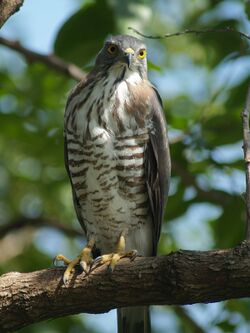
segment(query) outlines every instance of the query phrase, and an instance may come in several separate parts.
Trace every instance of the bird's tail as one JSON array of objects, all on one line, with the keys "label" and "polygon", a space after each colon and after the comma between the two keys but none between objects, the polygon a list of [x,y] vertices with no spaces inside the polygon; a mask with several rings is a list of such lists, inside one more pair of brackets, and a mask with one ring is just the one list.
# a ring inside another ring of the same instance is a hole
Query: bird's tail
[{"label": "bird's tail", "polygon": [[149,307],[143,306],[145,307],[132,307],[117,309],[117,313],[118,333],[150,333],[151,331],[150,316]]}]

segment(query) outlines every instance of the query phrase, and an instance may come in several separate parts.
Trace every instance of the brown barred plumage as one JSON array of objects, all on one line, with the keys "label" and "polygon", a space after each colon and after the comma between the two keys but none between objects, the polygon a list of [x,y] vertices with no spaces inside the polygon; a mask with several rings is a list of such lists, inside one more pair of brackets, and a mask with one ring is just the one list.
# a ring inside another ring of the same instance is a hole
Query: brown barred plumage
[{"label": "brown barred plumage", "polygon": [[[138,54],[145,49],[145,45],[137,39],[129,36],[116,36],[107,41],[97,58],[95,67],[85,80],[74,89],[68,99],[65,115],[65,157],[66,165],[71,181],[75,206],[79,220],[85,230],[88,239],[94,239],[96,248],[103,254],[114,252],[120,235],[124,234],[126,242],[126,251],[136,249],[140,255],[147,256],[155,255],[159,238],[164,206],[169,186],[170,168],[170,161],[165,123],[160,99],[158,93],[147,79],[146,59],[141,59]],[[141,316],[147,314],[149,310],[139,309],[135,317],[124,310],[119,314],[119,332],[128,333],[137,332],[149,332],[149,319],[143,324]],[[109,45],[114,45],[116,51],[114,55],[109,53]]]}]

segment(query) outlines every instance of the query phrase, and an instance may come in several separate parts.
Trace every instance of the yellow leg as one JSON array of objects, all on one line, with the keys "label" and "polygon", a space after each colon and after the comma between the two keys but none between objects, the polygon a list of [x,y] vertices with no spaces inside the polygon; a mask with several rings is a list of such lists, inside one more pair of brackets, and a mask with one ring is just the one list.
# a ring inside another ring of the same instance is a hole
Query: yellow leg
[{"label": "yellow leg", "polygon": [[117,243],[116,249],[114,253],[106,254],[103,255],[99,257],[95,260],[95,263],[98,265],[109,263],[109,268],[112,272],[113,271],[115,267],[120,260],[121,259],[127,257],[131,259],[132,260],[134,260],[137,255],[137,251],[136,250],[128,251],[130,252],[125,252],[125,238],[123,234],[121,234]]},{"label": "yellow leg", "polygon": [[63,281],[65,285],[69,282],[71,276],[75,270],[75,266],[79,264],[82,268],[85,273],[88,273],[90,269],[93,259],[91,254],[95,241],[92,239],[90,239],[86,247],[84,247],[80,254],[74,259],[70,260],[63,255],[60,254],[55,257],[54,262],[61,261],[63,261],[66,266],[67,264],[67,267],[64,273],[63,277]]}]

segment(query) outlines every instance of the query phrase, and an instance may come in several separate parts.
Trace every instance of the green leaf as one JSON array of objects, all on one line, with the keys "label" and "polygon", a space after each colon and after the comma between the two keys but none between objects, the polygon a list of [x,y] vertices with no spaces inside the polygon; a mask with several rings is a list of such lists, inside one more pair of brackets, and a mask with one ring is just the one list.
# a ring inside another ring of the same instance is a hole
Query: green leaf
[{"label": "green leaf", "polygon": [[245,3],[245,11],[248,18],[250,21],[250,0],[246,0],[244,1]]},{"label": "green leaf", "polygon": [[222,321],[218,323],[217,323],[216,327],[217,326],[223,330],[223,332],[233,332],[236,327],[237,326],[231,323],[227,320],[223,320],[225,321]]},{"label": "green leaf", "polygon": [[161,71],[161,67],[157,65],[156,64],[151,62],[152,61],[147,60],[149,61],[147,61],[148,67],[149,70],[153,70],[159,72]]},{"label": "green leaf", "polygon": [[236,313],[240,313],[248,322],[249,320],[249,311],[250,303],[249,299],[240,300],[236,299],[234,299],[226,302],[226,309],[231,312]]},{"label": "green leaf", "polygon": [[[232,29],[238,30],[238,21],[231,19],[233,20],[226,20],[218,22],[210,22],[210,26],[211,26],[215,29],[221,30],[225,30],[225,32],[214,32],[201,34],[200,36],[198,35],[200,43],[201,43],[206,51],[207,55],[207,60],[209,64],[213,66],[219,63],[223,59],[231,54],[247,54],[248,50],[248,42],[236,33],[230,33],[226,32],[227,27],[234,28]],[[203,29],[207,29],[207,26],[201,27],[196,30]]]},{"label": "green leaf", "polygon": [[224,114],[213,117],[203,124],[203,133],[209,146],[215,146],[232,143],[241,140],[242,136],[241,127],[240,110],[238,113],[231,109],[232,110],[228,110],[228,114]]},{"label": "green leaf", "polygon": [[234,246],[240,243],[244,239],[245,225],[245,210],[244,203],[243,199],[239,196],[233,196],[225,202],[222,215],[215,221],[211,221],[212,231],[213,229],[215,242],[215,247],[226,248]]},{"label": "green leaf", "polygon": [[[228,108],[233,108],[235,109],[240,106],[241,109],[240,109],[242,112],[246,101],[249,84],[250,72],[249,75],[241,84],[237,86],[232,88],[230,92],[230,95],[227,101],[226,106]],[[239,112],[239,119],[240,117],[240,110]]]},{"label": "green leaf", "polygon": [[98,52],[102,46],[104,40],[108,34],[114,33],[115,29],[115,20],[113,10],[107,3],[107,1],[97,1],[93,2],[88,2],[62,26],[56,38],[54,48],[56,54],[68,61],[73,62],[80,66],[87,65]]}]

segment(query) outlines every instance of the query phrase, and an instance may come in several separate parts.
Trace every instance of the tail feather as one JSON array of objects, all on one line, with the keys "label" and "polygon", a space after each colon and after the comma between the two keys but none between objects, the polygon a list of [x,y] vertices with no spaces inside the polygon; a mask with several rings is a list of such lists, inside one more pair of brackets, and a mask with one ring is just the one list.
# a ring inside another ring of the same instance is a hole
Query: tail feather
[{"label": "tail feather", "polygon": [[117,313],[118,333],[150,333],[151,331],[150,316],[149,307],[143,306],[145,307],[132,307],[117,309]]}]

